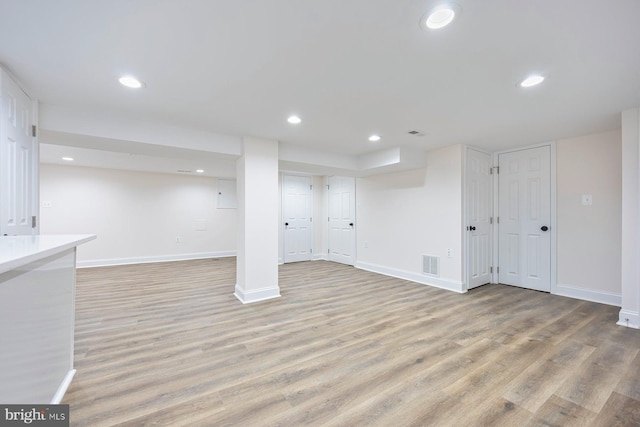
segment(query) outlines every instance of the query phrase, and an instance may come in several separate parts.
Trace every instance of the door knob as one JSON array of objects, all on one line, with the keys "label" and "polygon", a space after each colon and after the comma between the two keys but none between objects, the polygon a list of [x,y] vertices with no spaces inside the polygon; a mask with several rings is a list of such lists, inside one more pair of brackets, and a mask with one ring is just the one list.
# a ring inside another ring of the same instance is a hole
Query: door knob
[{"label": "door knob", "polygon": [[546,226],[542,226],[541,229],[541,231],[545,232],[548,231],[549,228],[545,225]]},{"label": "door knob", "polygon": [[288,226],[290,224],[287,222],[285,222],[285,226]]},{"label": "door knob", "polygon": [[354,225],[353,221],[352,223],[349,223],[349,225],[353,227]]},{"label": "door knob", "polygon": [[474,231],[476,230],[476,227],[475,226],[471,226],[470,225],[469,230]]}]

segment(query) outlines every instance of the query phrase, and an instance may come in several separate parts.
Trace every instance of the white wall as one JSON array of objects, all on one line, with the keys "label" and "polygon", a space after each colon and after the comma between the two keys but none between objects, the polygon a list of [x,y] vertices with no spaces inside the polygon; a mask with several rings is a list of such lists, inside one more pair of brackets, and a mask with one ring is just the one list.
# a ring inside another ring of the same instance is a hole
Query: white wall
[{"label": "white wall", "polygon": [[[621,205],[622,201],[621,184],[621,130],[613,131],[561,140],[557,141],[556,151],[557,169],[557,271],[558,294],[583,293],[582,298],[620,305],[621,281]],[[589,206],[582,205],[582,195],[592,195],[593,204]]]},{"label": "white wall", "polygon": [[[358,178],[356,183],[357,249],[358,258],[357,267],[392,275],[457,291],[462,291],[462,145],[457,145],[427,152],[427,167],[412,171]],[[434,278],[422,274],[422,254],[440,256],[440,278]],[[447,258],[447,248],[452,250],[452,258]]]},{"label": "white wall", "polygon": [[[97,265],[235,255],[236,243],[236,209],[216,209],[217,180],[213,178],[43,164],[40,168],[41,196],[41,234],[97,234],[98,238],[78,248],[78,262],[80,266]],[[43,207],[43,203],[50,203],[52,207]],[[180,243],[175,242],[179,236]]]}]

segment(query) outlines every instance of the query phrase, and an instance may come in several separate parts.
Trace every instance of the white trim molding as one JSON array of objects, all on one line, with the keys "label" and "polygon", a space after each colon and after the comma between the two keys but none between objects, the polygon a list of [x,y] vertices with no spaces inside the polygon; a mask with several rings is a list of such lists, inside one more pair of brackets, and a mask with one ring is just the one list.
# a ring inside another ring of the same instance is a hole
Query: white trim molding
[{"label": "white trim molding", "polygon": [[246,292],[239,288],[236,283],[234,295],[242,304],[247,304],[266,300],[280,297],[280,290],[278,286],[251,290]]},{"label": "white trim molding", "polygon": [[619,325],[636,329],[640,329],[640,312],[635,312],[628,310],[620,310],[619,316],[619,320],[616,325]]},{"label": "white trim molding", "polygon": [[66,375],[55,394],[49,404],[60,404],[68,388],[69,387],[76,372],[76,369],[71,369]]},{"label": "white trim molding", "polygon": [[599,303],[620,307],[621,307],[621,294],[598,290],[587,289],[561,284],[557,284],[556,291],[551,294],[562,296]]},{"label": "white trim molding", "polygon": [[[325,254],[312,254],[310,261],[317,261],[322,260],[327,261],[329,260],[327,255]],[[278,260],[278,264],[281,265],[285,264],[282,258],[279,258]]]},{"label": "white trim molding", "polygon": [[356,268],[368,271],[415,282],[421,284],[435,287],[459,293],[467,293],[463,282],[428,276],[422,274],[399,269],[392,268],[370,263],[357,261],[355,265]]},{"label": "white trim molding", "polygon": [[183,254],[167,255],[152,256],[125,258],[104,259],[80,261],[77,262],[77,268],[84,268],[108,266],[123,265],[179,261],[214,258],[235,257],[236,255],[236,251],[221,251],[217,252],[210,252]]}]

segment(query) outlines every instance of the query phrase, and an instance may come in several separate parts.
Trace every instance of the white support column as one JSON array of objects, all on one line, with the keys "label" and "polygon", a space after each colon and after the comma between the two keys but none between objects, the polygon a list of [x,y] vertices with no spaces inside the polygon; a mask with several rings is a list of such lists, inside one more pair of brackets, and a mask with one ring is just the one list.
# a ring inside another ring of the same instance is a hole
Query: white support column
[{"label": "white support column", "polygon": [[622,261],[621,265],[622,293],[622,307],[620,311],[618,324],[634,328],[640,328],[640,108],[635,108],[622,112]]},{"label": "white support column", "polygon": [[278,282],[278,209],[279,205],[278,190],[278,142],[269,140],[246,137],[243,141],[242,157],[237,161],[238,234],[237,257],[237,281],[234,295],[244,304],[280,297]]}]

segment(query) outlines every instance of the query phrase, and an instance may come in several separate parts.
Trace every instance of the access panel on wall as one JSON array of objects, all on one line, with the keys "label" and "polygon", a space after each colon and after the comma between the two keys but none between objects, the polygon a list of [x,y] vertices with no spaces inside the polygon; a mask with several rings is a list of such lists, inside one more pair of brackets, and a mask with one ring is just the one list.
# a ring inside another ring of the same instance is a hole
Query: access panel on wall
[{"label": "access panel on wall", "polygon": [[217,209],[237,209],[237,185],[236,180],[224,179],[218,179],[218,188],[217,205]]}]

